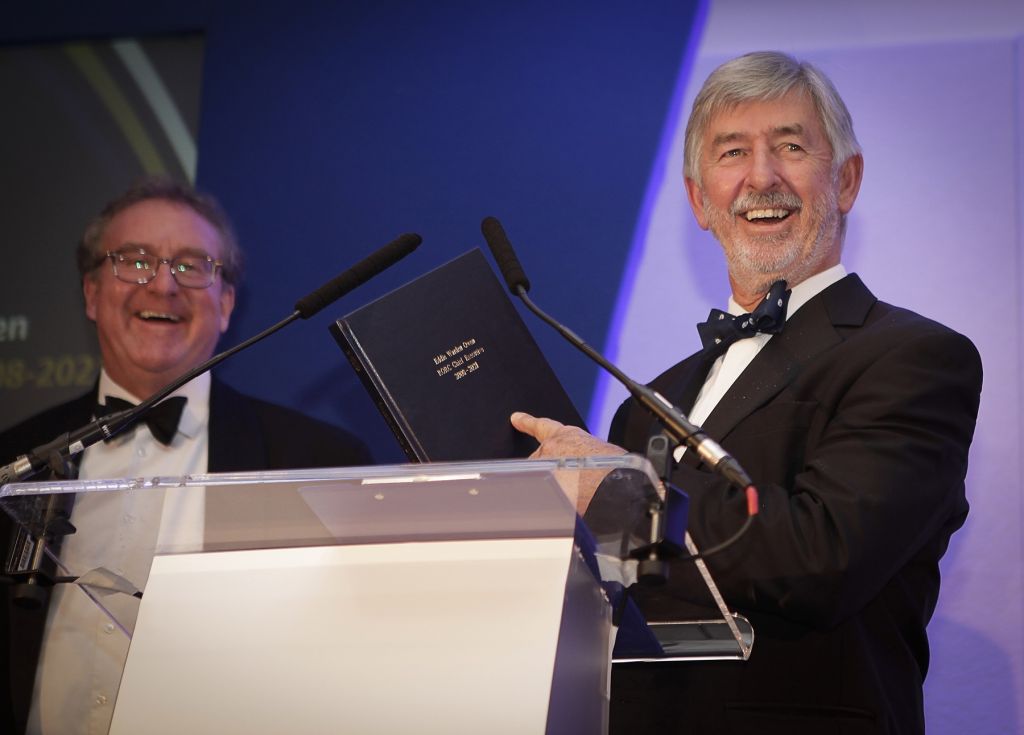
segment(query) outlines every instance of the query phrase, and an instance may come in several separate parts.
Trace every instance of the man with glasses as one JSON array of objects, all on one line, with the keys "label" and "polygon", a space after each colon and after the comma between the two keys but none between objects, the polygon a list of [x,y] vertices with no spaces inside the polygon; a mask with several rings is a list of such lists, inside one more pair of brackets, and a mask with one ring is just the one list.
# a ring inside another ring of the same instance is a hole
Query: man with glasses
[{"label": "man with glasses", "polygon": [[[149,177],[107,205],[85,231],[77,252],[87,315],[95,324],[103,364],[96,391],[44,412],[0,435],[0,461],[5,462],[106,412],[142,401],[176,378],[209,359],[230,322],[241,272],[241,253],[229,222],[214,199],[164,177]],[[79,478],[129,477],[370,464],[365,445],[349,433],[275,405],[244,396],[206,373],[188,383],[163,402],[172,410],[152,412],[160,415],[82,453]],[[10,647],[10,661],[0,674],[0,732],[29,732],[105,732],[111,716],[128,641],[81,591],[69,585],[54,586],[49,613],[25,613],[4,599],[0,605],[0,644]],[[206,508],[187,499],[170,508],[158,494],[135,493],[120,497],[78,499],[71,518],[78,531],[65,539],[61,557],[85,570],[117,562],[117,573],[143,589],[157,533],[166,533],[168,517],[202,519]],[[138,599],[112,594],[103,601],[128,629],[134,624]],[[0,513],[0,552],[8,553],[8,518]]]}]

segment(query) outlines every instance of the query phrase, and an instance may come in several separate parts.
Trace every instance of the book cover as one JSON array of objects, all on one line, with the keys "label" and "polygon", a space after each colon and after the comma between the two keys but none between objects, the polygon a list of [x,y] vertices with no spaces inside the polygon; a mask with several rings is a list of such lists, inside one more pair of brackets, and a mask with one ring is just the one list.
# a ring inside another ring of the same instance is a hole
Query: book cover
[{"label": "book cover", "polygon": [[335,321],[329,328],[411,460],[421,462],[519,458],[528,456],[538,446],[533,439],[514,430],[508,417],[517,410],[583,427],[583,421],[479,248],[474,249]]}]

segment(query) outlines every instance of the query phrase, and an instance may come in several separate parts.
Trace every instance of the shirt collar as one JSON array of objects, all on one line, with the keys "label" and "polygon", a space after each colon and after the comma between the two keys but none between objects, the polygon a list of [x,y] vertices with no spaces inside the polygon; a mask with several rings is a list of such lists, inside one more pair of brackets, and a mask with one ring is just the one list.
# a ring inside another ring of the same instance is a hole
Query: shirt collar
[{"label": "shirt collar", "polygon": [[[787,321],[802,306],[819,293],[846,276],[847,272],[844,266],[840,263],[814,275],[806,279],[792,289],[787,306],[786,317]],[[736,316],[746,313],[747,309],[742,308],[731,295],[728,304],[728,312]]]},{"label": "shirt collar", "polygon": [[[179,423],[178,431],[190,438],[194,438],[208,424],[209,412],[209,397],[211,382],[210,372],[205,372],[190,381],[170,395],[175,396],[183,396],[188,399]],[[98,393],[99,400],[104,401],[107,395],[129,401],[135,405],[142,401],[113,380],[103,367],[101,368]]]}]

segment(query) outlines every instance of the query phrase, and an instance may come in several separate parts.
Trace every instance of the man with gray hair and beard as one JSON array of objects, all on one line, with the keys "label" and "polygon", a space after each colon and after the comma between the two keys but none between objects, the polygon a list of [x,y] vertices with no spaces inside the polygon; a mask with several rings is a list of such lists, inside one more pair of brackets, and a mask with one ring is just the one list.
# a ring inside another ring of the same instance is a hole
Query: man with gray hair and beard
[{"label": "man with gray hair and beard", "polygon": [[[745,468],[760,493],[760,512],[746,535],[707,562],[729,607],[750,618],[757,636],[749,661],[617,665],[612,674],[611,731],[635,733],[815,733],[924,733],[922,686],[930,658],[925,630],[938,598],[940,558],[968,513],[964,484],[982,382],[981,360],[970,340],[920,315],[879,301],[840,261],[846,221],[862,183],[863,159],[849,113],[831,82],[817,68],[777,52],[758,52],[729,61],[711,73],[697,97],[687,126],[684,175],[689,203],[700,226],[711,231],[724,250],[732,293],[727,309],[698,326],[705,349],[665,371],[649,385],[682,409]],[[677,451],[671,480],[690,497],[689,531],[700,548],[709,548],[740,529],[748,512],[746,494],[706,468],[692,452]],[[617,411],[608,443],[548,419],[514,413],[513,425],[541,441],[537,456],[573,456],[641,452],[661,426],[631,399]],[[710,598],[691,561],[673,561],[667,585],[636,589],[636,599],[649,621],[709,618]],[[579,503],[584,517],[595,521],[614,512],[600,489]]]}]

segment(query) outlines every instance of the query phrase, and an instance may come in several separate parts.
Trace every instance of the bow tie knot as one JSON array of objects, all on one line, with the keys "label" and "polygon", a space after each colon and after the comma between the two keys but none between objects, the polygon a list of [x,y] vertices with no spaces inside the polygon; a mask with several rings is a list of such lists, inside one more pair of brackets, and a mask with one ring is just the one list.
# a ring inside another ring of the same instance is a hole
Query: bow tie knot
[{"label": "bow tie knot", "polygon": [[[176,432],[187,398],[182,396],[174,396],[154,405],[140,420],[147,425],[154,438],[165,446],[170,444]],[[95,415],[99,417],[136,407],[132,402],[106,395],[105,404],[97,404]]]},{"label": "bow tie knot", "polygon": [[707,320],[697,325],[698,332],[705,350],[717,354],[723,354],[733,343],[760,333],[774,334],[781,332],[785,323],[787,306],[790,292],[785,281],[780,280],[775,282],[753,312],[735,316],[717,309],[712,309]]}]

